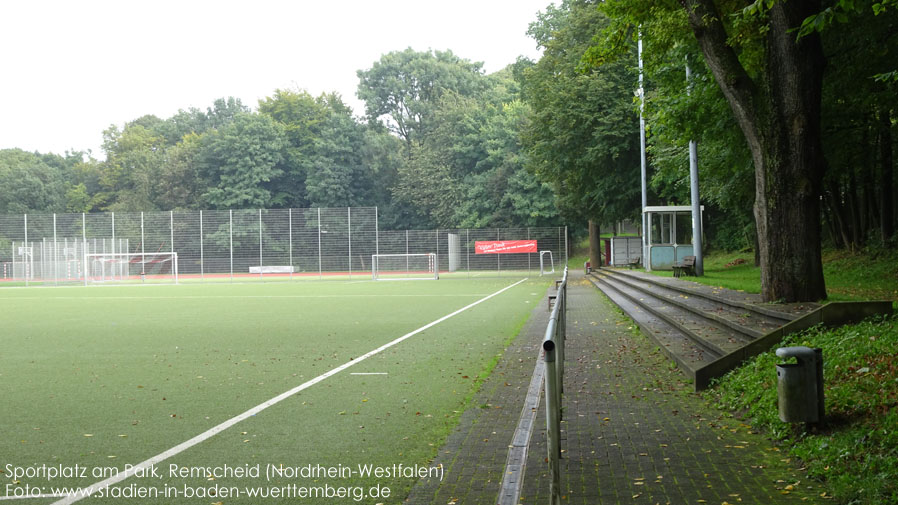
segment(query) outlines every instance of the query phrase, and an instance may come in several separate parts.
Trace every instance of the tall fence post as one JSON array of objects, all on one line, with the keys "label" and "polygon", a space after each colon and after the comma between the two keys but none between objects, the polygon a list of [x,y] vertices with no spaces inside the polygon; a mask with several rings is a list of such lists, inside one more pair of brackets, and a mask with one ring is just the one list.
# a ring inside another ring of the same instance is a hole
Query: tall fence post
[{"label": "tall fence post", "polygon": [[349,278],[352,279],[352,250],[351,227],[351,207],[347,207],[347,224],[348,246],[348,256],[349,264],[348,262],[349,274]]},{"label": "tall fence post", "polygon": [[471,276],[470,259],[470,237],[469,230],[470,229],[466,228],[466,254],[467,272],[467,276],[469,277]]},{"label": "tall fence post", "polygon": [[288,208],[288,254],[290,269],[290,278],[292,281],[294,272],[293,261],[292,228],[292,208]]},{"label": "tall fence post", "polygon": [[234,271],[233,264],[233,211],[229,209],[229,244],[230,266],[229,268],[230,272],[230,281],[233,282],[233,275]]},{"label": "tall fence post", "polygon": [[262,209],[259,209],[258,214],[259,218],[259,270],[260,280],[263,280],[263,267],[262,269],[263,261],[263,247],[262,224]]},{"label": "tall fence post", "polygon": [[319,280],[323,279],[322,278],[322,260],[321,237],[321,210],[319,206],[317,209],[318,241],[318,254],[319,276]]},{"label": "tall fence post", "polygon": [[204,279],[205,262],[204,259],[204,249],[203,226],[203,213],[201,209],[199,212],[199,232],[200,238],[199,242],[200,250],[200,261],[201,279],[205,280]]},{"label": "tall fence post", "polygon": [[84,285],[87,286],[88,284],[88,276],[90,267],[87,263],[87,254],[88,244],[86,234],[86,213],[82,213],[82,268],[84,279]]},{"label": "tall fence post", "polygon": [[[28,252],[28,229],[27,214],[23,214],[24,222],[24,233],[23,252]],[[23,253],[23,271],[25,282],[25,286],[28,287],[29,266],[29,262],[26,255]],[[33,255],[33,249],[32,252]]]},{"label": "tall fence post", "polygon": [[55,212],[53,215],[53,262],[54,266],[53,270],[54,276],[54,285],[58,285],[58,264],[57,253],[58,249],[57,242],[57,220]]}]

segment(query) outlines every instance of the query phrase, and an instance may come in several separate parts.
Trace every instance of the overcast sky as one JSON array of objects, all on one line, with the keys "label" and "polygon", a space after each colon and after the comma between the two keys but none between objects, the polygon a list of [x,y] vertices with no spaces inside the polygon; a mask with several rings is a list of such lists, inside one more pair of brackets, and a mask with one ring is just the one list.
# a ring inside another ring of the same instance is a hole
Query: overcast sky
[{"label": "overcast sky", "polygon": [[66,149],[90,150],[101,159],[102,131],[111,124],[120,125],[149,113],[166,119],[181,109],[195,107],[205,110],[217,97],[236,96],[255,110],[259,99],[271,95],[276,88],[302,88],[314,95],[334,90],[361,115],[364,111],[355,95],[358,81],[355,71],[368,68],[385,53],[410,47],[418,51],[450,49],[460,57],[484,63],[488,74],[514,62],[519,55],[539,57],[534,41],[525,35],[528,27],[552,0],[455,0],[451,2],[423,0],[316,1],[258,0],[240,2],[195,0],[115,0],[13,1],[0,3],[0,98],[0,149],[17,147],[29,151],[64,153]]}]

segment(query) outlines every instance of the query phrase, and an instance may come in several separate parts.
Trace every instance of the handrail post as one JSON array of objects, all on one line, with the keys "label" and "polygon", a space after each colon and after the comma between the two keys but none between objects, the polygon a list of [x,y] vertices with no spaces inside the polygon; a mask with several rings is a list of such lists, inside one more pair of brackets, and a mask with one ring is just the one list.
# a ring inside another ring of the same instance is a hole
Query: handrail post
[{"label": "handrail post", "polygon": [[548,338],[543,341],[544,361],[546,369],[545,378],[545,387],[547,434],[548,458],[550,477],[550,505],[556,505],[561,503],[560,481],[560,421],[559,417],[560,407],[560,399],[558,392],[555,344],[553,340],[555,329],[555,321],[551,319],[546,333]]}]

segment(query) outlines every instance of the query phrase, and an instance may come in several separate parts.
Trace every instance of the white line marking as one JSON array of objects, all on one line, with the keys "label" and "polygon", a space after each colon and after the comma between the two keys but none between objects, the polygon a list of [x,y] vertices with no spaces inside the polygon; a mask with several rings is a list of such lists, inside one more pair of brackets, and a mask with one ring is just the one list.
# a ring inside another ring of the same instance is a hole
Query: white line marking
[{"label": "white line marking", "polygon": [[124,480],[148,468],[182,452],[204,441],[242,421],[338,373],[410,338],[481,303],[494,297],[522,283],[528,279],[522,279],[512,284],[406,334],[367,353],[306,382],[246,411],[172,448],[135,465],[126,471],[120,472],[109,478],[82,489],[83,493],[75,495],[70,495],[53,503],[53,505],[68,505],[87,497],[94,493]]},{"label": "white line marking", "polygon": [[223,295],[169,296],[100,296],[96,297],[62,296],[52,296],[42,297],[34,296],[12,297],[0,297],[0,300],[38,300],[61,299],[86,300],[128,300],[132,299],[139,300],[159,299],[163,300],[168,299],[264,299],[285,298],[365,298],[376,297],[380,298],[387,297],[462,297],[485,296],[485,293],[451,294],[381,294],[373,293],[371,294],[295,295]]},{"label": "white line marking", "polygon": [[0,501],[6,500],[29,499],[37,499],[58,498],[66,496],[66,495],[59,493],[50,494],[32,495],[29,494],[21,496],[9,495],[11,496],[0,496]]}]

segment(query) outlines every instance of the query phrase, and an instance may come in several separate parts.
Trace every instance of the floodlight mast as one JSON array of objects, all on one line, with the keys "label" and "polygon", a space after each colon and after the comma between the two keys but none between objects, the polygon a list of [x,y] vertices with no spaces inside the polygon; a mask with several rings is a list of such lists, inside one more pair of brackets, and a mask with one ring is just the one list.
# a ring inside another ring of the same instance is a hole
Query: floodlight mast
[{"label": "floodlight mast", "polygon": [[639,118],[640,128],[640,154],[641,176],[641,211],[642,233],[642,252],[643,264],[647,270],[651,270],[651,262],[648,257],[648,251],[649,223],[647,223],[647,216],[645,210],[647,206],[647,178],[646,155],[645,121],[644,116],[645,97],[643,83],[643,62],[642,55],[643,47],[641,29],[638,36],[638,87],[637,94],[640,100]]},{"label": "floodlight mast", "polygon": [[[693,254],[695,257],[695,272],[697,276],[703,276],[703,262],[702,243],[703,239],[701,226],[702,220],[699,192],[699,186],[697,160],[697,148],[696,141],[691,139],[689,142],[689,155],[690,177],[692,227],[693,243]],[[691,95],[692,82],[691,79],[691,70],[688,63],[688,55],[686,61],[687,96]]]}]

